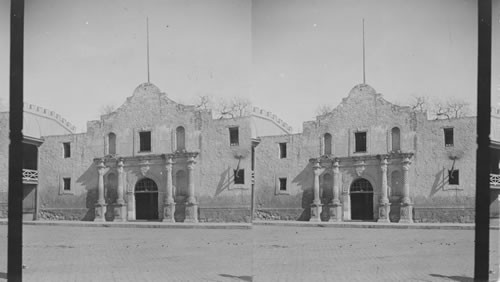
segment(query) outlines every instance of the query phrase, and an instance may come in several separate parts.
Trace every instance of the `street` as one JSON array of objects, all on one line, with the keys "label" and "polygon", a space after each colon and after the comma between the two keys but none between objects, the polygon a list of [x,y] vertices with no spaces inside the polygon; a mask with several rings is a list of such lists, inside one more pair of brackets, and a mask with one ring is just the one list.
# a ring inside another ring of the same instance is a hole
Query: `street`
[{"label": "street", "polygon": [[[255,226],[251,229],[178,229],[81,227],[59,226],[28,226],[24,225],[24,268],[23,277],[25,281],[472,281],[473,270],[474,230],[380,229],[264,226]],[[0,280],[6,279],[7,259],[7,225],[1,225],[0,231]],[[491,231],[491,259],[492,279],[496,277],[498,268],[498,231]]]}]

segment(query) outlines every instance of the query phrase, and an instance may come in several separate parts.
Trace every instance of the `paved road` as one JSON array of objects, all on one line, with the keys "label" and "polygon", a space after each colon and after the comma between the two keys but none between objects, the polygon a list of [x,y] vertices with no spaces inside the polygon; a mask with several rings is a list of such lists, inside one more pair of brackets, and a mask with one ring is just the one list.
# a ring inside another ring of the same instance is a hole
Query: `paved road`
[{"label": "paved road", "polygon": [[[302,227],[255,226],[250,230],[121,228],[50,226],[24,226],[24,262],[27,266],[23,273],[25,281],[472,281],[474,232],[470,230],[421,230]],[[0,281],[6,278],[6,241],[7,225],[0,227]],[[495,272],[491,276],[496,278],[498,266],[498,230],[492,233],[491,269]]]}]

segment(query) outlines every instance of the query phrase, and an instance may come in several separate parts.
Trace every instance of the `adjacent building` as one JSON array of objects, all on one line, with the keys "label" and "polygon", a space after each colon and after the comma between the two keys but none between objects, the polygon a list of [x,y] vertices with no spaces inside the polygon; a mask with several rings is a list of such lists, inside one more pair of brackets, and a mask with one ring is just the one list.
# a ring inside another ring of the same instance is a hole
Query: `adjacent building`
[{"label": "adjacent building", "polygon": [[[24,220],[30,220],[37,219],[40,211],[39,200],[39,147],[43,144],[44,136],[59,134],[73,134],[75,131],[75,127],[65,119],[58,114],[52,111],[26,102],[23,109],[24,113],[23,124],[23,189],[23,216]],[[7,217],[8,195],[8,169],[9,147],[9,112],[0,112],[0,213],[0,217]]]}]

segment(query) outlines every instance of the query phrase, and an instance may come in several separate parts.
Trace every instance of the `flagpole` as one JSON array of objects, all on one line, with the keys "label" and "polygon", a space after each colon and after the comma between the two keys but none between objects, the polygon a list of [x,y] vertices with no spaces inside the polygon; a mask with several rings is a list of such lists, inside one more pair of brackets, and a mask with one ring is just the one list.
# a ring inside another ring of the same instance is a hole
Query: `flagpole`
[{"label": "flagpole", "polygon": [[149,84],[150,82],[150,74],[149,57],[149,20],[147,16],[146,20],[147,36],[147,80]]},{"label": "flagpole", "polygon": [[362,43],[363,51],[363,84],[366,84],[365,67],[365,38],[364,21],[365,21],[363,17],[362,24],[362,37],[363,45]]}]

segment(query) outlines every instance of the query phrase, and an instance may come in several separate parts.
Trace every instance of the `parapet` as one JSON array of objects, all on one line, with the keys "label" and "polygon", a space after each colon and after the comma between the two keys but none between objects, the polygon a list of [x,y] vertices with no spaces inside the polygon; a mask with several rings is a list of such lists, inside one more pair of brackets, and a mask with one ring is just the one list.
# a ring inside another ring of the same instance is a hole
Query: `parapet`
[{"label": "parapet", "polygon": [[271,112],[265,110],[258,107],[252,107],[251,111],[247,111],[247,115],[252,115],[259,116],[274,122],[276,124],[285,130],[290,133],[293,131],[292,127],[290,126],[285,122],[281,119],[277,117],[277,115]]},{"label": "parapet", "polygon": [[23,108],[25,112],[29,112],[37,115],[46,117],[53,120],[57,122],[72,133],[76,132],[76,126],[75,126],[55,112],[50,110],[33,104],[27,103],[25,102]]}]

